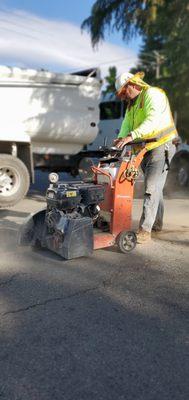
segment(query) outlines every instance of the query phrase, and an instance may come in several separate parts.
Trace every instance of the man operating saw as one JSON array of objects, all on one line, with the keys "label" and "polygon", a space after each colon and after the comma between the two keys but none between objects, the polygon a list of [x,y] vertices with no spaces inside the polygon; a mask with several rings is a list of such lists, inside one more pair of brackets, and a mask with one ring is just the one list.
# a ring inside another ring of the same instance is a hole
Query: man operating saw
[{"label": "man operating saw", "polygon": [[174,140],[177,136],[176,128],[173,120],[168,99],[165,93],[162,89],[148,85],[147,83],[143,81],[144,73],[140,72],[133,74],[126,72],[117,78],[116,83],[117,96],[122,100],[126,100],[128,104],[125,116],[118,137],[114,143],[118,148],[122,148],[126,144],[152,138],[157,140],[146,145],[148,150],[144,157],[141,165],[144,177],[145,190],[142,215],[140,220],[137,238],[138,243],[144,243],[150,240],[152,230],[156,231],[161,231],[163,226],[163,215],[164,211],[163,196],[163,191],[171,159],[175,153],[175,149]]}]

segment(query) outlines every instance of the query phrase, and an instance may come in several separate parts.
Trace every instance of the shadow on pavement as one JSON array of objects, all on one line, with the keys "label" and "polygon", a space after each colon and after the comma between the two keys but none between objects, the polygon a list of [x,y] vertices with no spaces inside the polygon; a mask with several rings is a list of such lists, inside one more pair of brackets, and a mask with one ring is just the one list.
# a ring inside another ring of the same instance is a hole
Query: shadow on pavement
[{"label": "shadow on pavement", "polygon": [[34,252],[28,247],[20,251],[16,248],[15,237],[11,231],[18,224],[12,224],[10,228],[10,248],[17,252],[7,255],[0,276],[1,308],[1,319],[0,396],[7,400],[19,399],[62,400],[134,400],[169,400],[188,399],[187,330],[187,309],[188,295],[184,280],[178,280],[178,274],[171,269],[163,270],[157,258],[152,267],[143,254],[131,253],[126,255],[108,251],[96,251],[92,257],[62,262],[58,256]]},{"label": "shadow on pavement", "polygon": [[23,217],[23,218],[28,216],[28,213],[26,212],[21,211],[17,211],[10,209],[2,209],[4,210],[0,210],[0,219],[8,217]]},{"label": "shadow on pavement", "polygon": [[189,248],[189,231],[188,227],[183,227],[183,229],[181,230],[177,228],[178,229],[170,230],[166,229],[161,232],[153,232],[152,234],[152,238],[155,239],[156,239],[161,242],[170,243],[170,244],[184,246]]},{"label": "shadow on pavement", "polygon": [[37,201],[38,202],[45,202],[45,192],[44,195],[40,195],[36,190],[36,192],[30,191],[27,196],[28,199]]}]

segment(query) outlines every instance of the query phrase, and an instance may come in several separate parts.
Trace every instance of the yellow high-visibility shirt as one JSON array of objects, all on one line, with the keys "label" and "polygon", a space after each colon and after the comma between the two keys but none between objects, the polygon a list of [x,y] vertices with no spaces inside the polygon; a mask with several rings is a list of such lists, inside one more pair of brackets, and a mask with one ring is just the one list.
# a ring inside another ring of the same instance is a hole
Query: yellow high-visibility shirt
[{"label": "yellow high-visibility shirt", "polygon": [[135,141],[140,140],[153,138],[157,138],[156,142],[149,144],[146,147],[150,150],[163,144],[173,139],[177,135],[177,131],[172,116],[168,99],[164,91],[158,88],[154,87],[148,87],[147,89],[143,89],[138,96],[131,106],[127,108],[125,116],[121,128],[118,138],[122,138],[127,137],[129,133]]}]

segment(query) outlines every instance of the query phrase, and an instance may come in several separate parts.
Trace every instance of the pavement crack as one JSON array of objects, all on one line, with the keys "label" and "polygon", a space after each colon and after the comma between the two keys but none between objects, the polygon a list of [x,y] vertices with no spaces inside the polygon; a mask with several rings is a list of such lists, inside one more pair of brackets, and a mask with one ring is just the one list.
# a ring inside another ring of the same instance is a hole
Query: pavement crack
[{"label": "pavement crack", "polygon": [[39,302],[29,305],[26,307],[21,308],[7,311],[7,312],[0,314],[1,316],[5,316],[11,314],[15,314],[31,310],[32,309],[44,306],[50,303],[67,300],[68,299],[82,295],[88,293],[88,292],[97,290],[101,285],[99,286],[88,288],[87,289],[76,292],[68,296],[63,296],[48,299],[41,302]]},{"label": "pavement crack", "polygon": [[[112,286],[119,275],[121,274],[122,268],[120,268],[113,273],[112,274],[108,279],[104,280],[98,285],[97,286],[78,291],[70,295],[50,298],[46,300],[32,304],[31,304],[26,307],[10,310],[6,312],[0,314],[2,317],[8,315],[12,314],[16,314],[28,311],[36,308],[45,306],[48,304],[55,302],[63,301],[71,298],[86,294],[86,293],[101,289],[106,289]],[[3,285],[10,283],[18,274],[14,274],[9,280],[5,281],[0,284],[5,284]]]},{"label": "pavement crack", "polygon": [[21,275],[26,275],[26,273],[16,273],[14,274],[8,279],[4,281],[0,281],[0,287],[4,287],[8,285],[17,277]]}]

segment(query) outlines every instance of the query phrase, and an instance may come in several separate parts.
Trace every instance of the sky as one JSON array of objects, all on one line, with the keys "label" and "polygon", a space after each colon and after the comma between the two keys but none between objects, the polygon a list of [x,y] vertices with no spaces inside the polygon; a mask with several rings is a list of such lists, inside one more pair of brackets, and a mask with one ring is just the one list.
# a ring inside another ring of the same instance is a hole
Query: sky
[{"label": "sky", "polygon": [[113,32],[107,33],[104,41],[99,44],[97,49],[93,49],[91,43],[90,36],[87,31],[81,32],[81,24],[85,18],[89,16],[94,0],[0,0],[0,64],[25,68],[45,69],[56,72],[68,72],[75,71],[92,67],[100,67],[102,76],[106,76],[109,67],[115,65],[117,68],[118,74],[127,71],[136,64],[138,51],[141,43],[140,38],[129,43],[129,45],[122,40],[121,33]]}]

